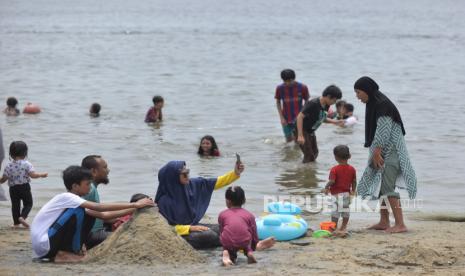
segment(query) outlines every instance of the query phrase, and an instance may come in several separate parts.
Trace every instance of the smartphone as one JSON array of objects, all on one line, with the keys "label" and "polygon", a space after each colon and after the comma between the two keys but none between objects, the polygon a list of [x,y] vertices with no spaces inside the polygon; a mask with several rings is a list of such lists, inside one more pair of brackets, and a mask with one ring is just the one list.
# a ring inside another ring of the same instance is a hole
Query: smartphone
[{"label": "smartphone", "polygon": [[237,152],[236,155],[236,163],[241,163],[240,156]]}]

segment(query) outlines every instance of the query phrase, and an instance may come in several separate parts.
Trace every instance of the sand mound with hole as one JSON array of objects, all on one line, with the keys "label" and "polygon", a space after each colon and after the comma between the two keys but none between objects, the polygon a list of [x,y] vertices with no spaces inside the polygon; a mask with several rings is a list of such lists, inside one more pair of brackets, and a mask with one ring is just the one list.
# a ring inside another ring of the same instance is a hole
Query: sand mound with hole
[{"label": "sand mound with hole", "polygon": [[142,264],[146,265],[178,263],[197,263],[205,261],[205,257],[195,250],[182,238],[175,233],[174,227],[169,225],[165,219],[159,213],[157,208],[148,208],[136,212],[131,220],[122,225],[101,244],[93,249],[89,251],[89,261],[96,262],[104,264],[108,263],[129,264]]},{"label": "sand mound with hole", "polygon": [[440,253],[434,249],[422,246],[419,242],[415,242],[412,244],[404,247],[394,256],[392,256],[391,262],[398,265],[415,266],[441,266],[450,264],[454,263],[454,258]]}]

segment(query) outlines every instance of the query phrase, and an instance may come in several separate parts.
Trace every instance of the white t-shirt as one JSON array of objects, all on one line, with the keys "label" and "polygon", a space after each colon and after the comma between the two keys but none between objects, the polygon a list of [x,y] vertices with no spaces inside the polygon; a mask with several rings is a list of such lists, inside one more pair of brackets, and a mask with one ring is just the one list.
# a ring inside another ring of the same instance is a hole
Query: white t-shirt
[{"label": "white t-shirt", "polygon": [[26,160],[22,159],[18,160],[14,160],[11,162],[5,167],[4,174],[8,179],[8,185],[11,187],[16,185],[20,185],[28,183],[30,183],[30,178],[29,174],[30,172],[34,172],[34,168],[30,162]]},{"label": "white t-shirt", "polygon": [[78,207],[86,201],[79,196],[69,192],[59,194],[54,197],[42,207],[35,217],[30,228],[32,244],[35,257],[41,257],[47,254],[50,249],[50,246],[48,234],[49,229],[65,209]]},{"label": "white t-shirt", "polygon": [[352,126],[356,124],[358,120],[357,119],[355,116],[350,116],[349,118],[345,119],[344,125],[345,127]]}]

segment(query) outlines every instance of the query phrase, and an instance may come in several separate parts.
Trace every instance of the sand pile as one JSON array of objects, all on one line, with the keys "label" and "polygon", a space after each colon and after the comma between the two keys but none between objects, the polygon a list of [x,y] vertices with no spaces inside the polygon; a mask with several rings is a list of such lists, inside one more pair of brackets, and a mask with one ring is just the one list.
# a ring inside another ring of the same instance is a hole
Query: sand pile
[{"label": "sand pile", "polygon": [[137,212],[131,220],[121,226],[103,243],[89,251],[89,261],[101,263],[138,264],[150,265],[154,264],[185,263],[197,263],[205,261],[205,257],[195,250],[182,238],[177,235],[174,230],[158,212],[158,208],[148,208]]},{"label": "sand pile", "polygon": [[451,256],[445,252],[440,253],[434,249],[422,246],[419,242],[415,242],[402,248],[401,251],[392,256],[390,261],[394,264],[398,265],[415,266],[439,266],[450,265],[456,262],[455,257]]}]

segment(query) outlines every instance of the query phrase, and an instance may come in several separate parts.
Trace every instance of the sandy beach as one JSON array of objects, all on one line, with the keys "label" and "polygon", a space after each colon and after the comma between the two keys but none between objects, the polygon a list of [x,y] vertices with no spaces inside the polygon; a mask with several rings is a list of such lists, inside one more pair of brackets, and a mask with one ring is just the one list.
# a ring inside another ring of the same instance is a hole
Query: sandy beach
[{"label": "sandy beach", "polygon": [[[247,265],[245,258],[240,256],[235,266],[228,268],[220,266],[220,249],[199,252],[206,257],[206,261],[196,264],[187,263],[182,260],[168,260],[163,264],[150,264],[141,259],[140,261],[130,259],[131,252],[128,252],[128,259],[132,262],[125,262],[120,259],[114,262],[110,260],[80,264],[63,264],[37,263],[32,261],[29,232],[25,230],[11,231],[8,226],[10,222],[8,216],[2,216],[0,222],[0,244],[2,249],[0,253],[0,275],[171,275],[189,274],[204,275],[309,275],[313,274],[356,275],[465,275],[465,236],[463,232],[463,222],[440,221],[419,219],[410,215],[407,221],[410,230],[408,233],[391,235],[383,232],[364,229],[377,218],[371,216],[369,220],[354,220],[350,222],[350,236],[346,238],[323,239],[303,238],[311,244],[304,246],[296,245],[286,242],[280,242],[272,249],[255,253],[259,264]],[[306,219],[312,222],[321,221],[325,217],[313,216]],[[429,219],[448,219],[440,216],[429,216]],[[155,241],[153,247],[157,246]]]}]

